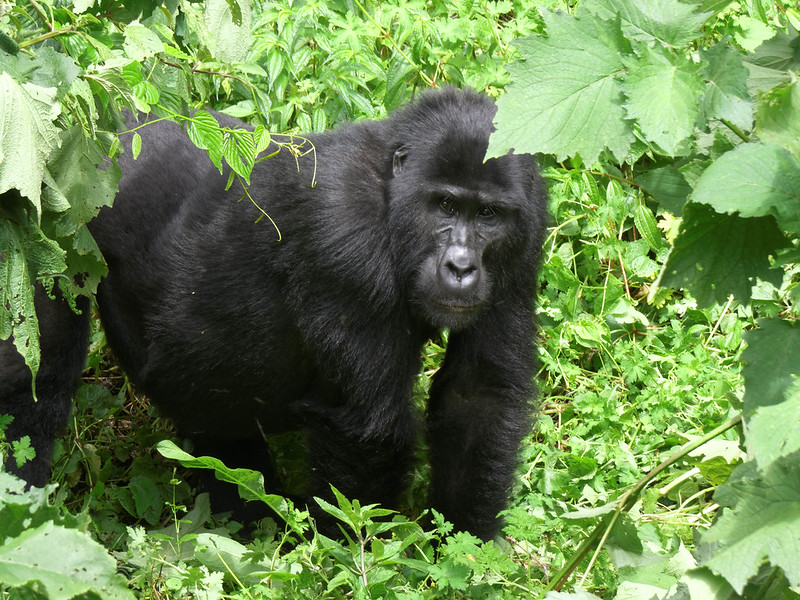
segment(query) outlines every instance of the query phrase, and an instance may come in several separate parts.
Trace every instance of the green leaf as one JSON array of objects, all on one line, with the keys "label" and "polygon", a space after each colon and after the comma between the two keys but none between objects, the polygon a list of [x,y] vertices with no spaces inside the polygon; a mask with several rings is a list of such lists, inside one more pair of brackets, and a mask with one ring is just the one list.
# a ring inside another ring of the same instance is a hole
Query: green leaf
[{"label": "green leaf", "polygon": [[142,140],[141,135],[137,132],[133,134],[131,144],[131,150],[133,159],[136,160],[141,151],[142,145]]},{"label": "green leaf", "polygon": [[39,327],[34,305],[33,280],[35,273],[31,273],[27,255],[27,249],[35,246],[37,230],[42,239],[40,230],[25,222],[13,222],[6,218],[0,218],[0,255],[3,259],[0,263],[0,340],[6,340],[13,334],[15,347],[25,361],[32,374],[34,383],[40,364]]},{"label": "green leaf", "polygon": [[759,328],[746,333],[744,338],[748,345],[742,356],[743,365],[742,374],[745,380],[744,413],[747,417],[757,408],[774,405],[783,402],[786,398],[786,392],[795,384],[800,373],[800,327],[786,320],[780,319],[762,319],[758,321]]},{"label": "green leaf", "polygon": [[118,182],[121,176],[119,167],[105,164],[105,153],[97,141],[88,137],[78,124],[60,133],[61,142],[60,147],[51,157],[48,166],[59,191],[70,200],[69,216],[74,224],[72,230],[59,229],[60,236],[70,235],[75,232],[80,224],[86,223],[96,216],[102,207],[111,205],[118,190]]},{"label": "green leaf", "polygon": [[699,36],[699,29],[708,17],[708,13],[697,13],[693,6],[674,0],[595,0],[587,4],[587,8],[602,18],[612,19],[619,13],[623,31],[628,38],[643,41],[650,45],[655,41],[670,47],[682,47]]},{"label": "green leaf", "polygon": [[[753,416],[748,419],[747,445],[749,451],[758,463],[760,468],[765,469],[777,460],[800,450],[800,438],[797,434],[800,429],[800,386],[796,385],[788,392],[786,400],[771,406],[762,406],[758,408]],[[795,334],[797,338],[796,342],[800,342],[800,329]],[[788,373],[782,372],[777,375],[783,379]],[[796,384],[800,369],[794,372]],[[784,352],[791,353],[788,349]]]},{"label": "green leaf", "polygon": [[[249,557],[251,550],[246,546],[230,538],[210,533],[200,533],[196,539],[195,558],[209,569],[223,573],[230,573],[240,581],[255,585],[267,575],[271,575],[269,563],[255,562]],[[296,577],[297,576],[287,573],[283,573],[283,580]]]},{"label": "green leaf", "polygon": [[658,228],[654,215],[644,202],[640,202],[634,209],[634,222],[637,230],[653,251],[658,252],[664,245],[664,240]]},{"label": "green leaf", "polygon": [[0,547],[0,581],[10,586],[22,586],[35,581],[39,582],[51,600],[66,600],[89,592],[104,598],[132,600],[135,596],[127,588],[125,579],[116,573],[116,562],[103,547],[86,534],[73,529],[68,529],[48,522],[40,526],[22,532],[19,536],[7,539]]},{"label": "green leaf", "polygon": [[36,451],[30,444],[30,437],[26,435],[18,440],[12,441],[13,454],[17,468],[19,468],[28,461],[33,460],[36,456]]},{"label": "green leaf", "polygon": [[606,147],[619,159],[624,159],[633,140],[633,129],[622,106],[623,98],[617,78],[626,70],[621,57],[630,53],[630,47],[622,35],[617,22],[606,21],[579,9],[580,17],[576,18],[565,14],[545,13],[548,37],[536,35],[525,38],[516,43],[525,60],[508,66],[515,80],[499,100],[495,123],[498,129],[491,135],[487,157],[504,155],[512,148],[519,153],[553,153],[561,160],[578,153],[587,164],[592,164]]},{"label": "green leaf", "polygon": [[671,165],[647,171],[635,178],[635,183],[639,185],[663,207],[675,216],[681,216],[683,207],[692,189],[684,176],[677,167]]},{"label": "green leaf", "polygon": [[701,71],[707,82],[705,92],[702,99],[702,109],[704,120],[714,119],[724,119],[744,130],[751,130],[753,123],[753,107],[747,87],[747,80],[749,73],[743,62],[741,53],[734,48],[722,43],[718,43],[707,49],[700,48],[701,58],[709,63]]},{"label": "green leaf", "polygon": [[630,70],[628,78],[621,84],[627,99],[625,106],[629,118],[634,118],[648,142],[654,143],[669,155],[675,156],[685,152],[687,140],[693,133],[699,110],[699,100],[704,88],[698,76],[699,66],[686,58],[656,50],[646,50],[641,58],[630,58],[625,61]]},{"label": "green leaf", "polygon": [[235,0],[240,12],[234,13],[231,9],[231,4],[229,0],[208,0],[205,5],[205,22],[211,35],[210,46],[215,58],[224,62],[236,62],[244,59],[251,44],[251,0]]},{"label": "green leaf", "polygon": [[303,529],[291,513],[292,509],[285,499],[280,496],[265,493],[263,474],[253,470],[241,468],[237,469],[228,468],[218,459],[211,457],[195,457],[183,451],[172,442],[168,440],[160,441],[156,448],[164,457],[180,462],[184,467],[211,469],[218,480],[235,484],[241,497],[246,500],[257,500],[265,503],[281,517],[296,532],[302,534]]},{"label": "green leaf", "polygon": [[708,306],[714,303],[724,303],[732,293],[740,302],[746,302],[750,297],[752,287],[756,282],[756,278],[779,285],[782,279],[782,271],[771,266],[769,257],[778,249],[786,246],[787,241],[776,225],[774,219],[767,217],[745,219],[735,215],[721,215],[703,204],[689,203],[684,207],[684,219],[661,275],[660,285],[676,289],[685,288],[693,295],[701,306]]},{"label": "green leaf", "polygon": [[213,115],[206,111],[201,110],[193,113],[188,130],[188,134],[191,140],[198,148],[206,150],[212,162],[222,174],[222,162],[224,138],[220,127]]},{"label": "green leaf", "polygon": [[0,76],[0,193],[16,188],[31,201],[39,216],[41,214],[40,195],[46,160],[58,142],[58,130],[52,122],[60,114],[60,104],[56,101],[56,88],[45,88],[28,83],[21,84],[13,79],[8,73],[2,72]]},{"label": "green leaf", "polygon": [[57,96],[62,99],[71,90],[71,86],[81,72],[80,67],[69,57],[51,47],[37,47],[35,58],[20,59],[29,61],[31,66],[35,67],[29,77],[29,82],[44,88],[57,88]]},{"label": "green leaf", "polygon": [[796,159],[800,159],[800,85],[797,81],[790,85],[772,90],[761,98],[756,117],[756,131],[761,142],[782,146],[790,151]]},{"label": "green leaf", "polygon": [[708,204],[720,213],[738,213],[743,217],[775,216],[780,227],[787,231],[795,233],[800,232],[800,162],[788,151],[778,146],[754,143],[746,143],[722,155],[704,171],[696,185],[692,198],[696,202]]},{"label": "green leaf", "polygon": [[127,26],[124,31],[124,37],[123,48],[128,57],[138,62],[142,62],[147,58],[156,54],[164,50],[164,44],[156,33],[148,27],[141,25],[138,21],[134,21]]},{"label": "green leaf", "polygon": [[740,595],[749,578],[755,575],[765,560],[782,569],[792,586],[800,586],[800,563],[797,559],[800,534],[800,457],[794,455],[774,463],[765,471],[757,471],[754,462],[746,463],[737,468],[730,481],[716,491],[714,499],[721,504],[734,509],[725,511],[701,538],[700,555],[711,556],[704,564],[725,578]]}]

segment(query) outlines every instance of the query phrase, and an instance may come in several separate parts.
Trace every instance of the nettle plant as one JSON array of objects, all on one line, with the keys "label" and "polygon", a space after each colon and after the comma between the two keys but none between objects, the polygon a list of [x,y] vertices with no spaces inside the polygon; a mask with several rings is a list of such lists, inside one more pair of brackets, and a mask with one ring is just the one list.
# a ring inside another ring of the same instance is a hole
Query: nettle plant
[{"label": "nettle plant", "polygon": [[523,59],[510,66],[513,82],[501,99],[488,155],[499,156],[510,150],[550,154],[605,181],[622,182],[646,209],[636,221],[637,233],[646,240],[652,237],[653,211],[664,226],[681,224],[649,300],[670,288],[687,290],[700,306],[758,300],[759,327],[744,336],[749,347],[743,352],[745,444],[748,458],[715,493],[714,500],[726,509],[700,540],[696,557],[681,567],[702,567],[686,573],[680,582],[695,590],[701,581],[710,586],[707,597],[727,598],[734,589],[739,595],[768,564],[781,569],[792,587],[800,584],[795,542],[800,532],[800,438],[795,433],[800,414],[800,328],[798,324],[798,245],[800,234],[800,39],[796,31],[797,11],[776,2],[775,28],[752,28],[746,18],[725,11],[730,2],[586,0],[574,14],[545,13],[546,34],[529,36],[516,43]]}]

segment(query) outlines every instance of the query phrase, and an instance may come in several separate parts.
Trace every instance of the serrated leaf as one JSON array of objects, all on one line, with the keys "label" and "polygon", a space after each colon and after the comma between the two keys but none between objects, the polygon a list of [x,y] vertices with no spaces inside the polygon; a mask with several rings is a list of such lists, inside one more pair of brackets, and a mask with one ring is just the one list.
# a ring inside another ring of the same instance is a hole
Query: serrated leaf
[{"label": "serrated leaf", "polygon": [[[748,421],[747,444],[748,450],[758,463],[760,468],[767,468],[775,461],[800,450],[800,438],[797,434],[800,429],[800,387],[796,383],[799,370],[794,373],[795,379],[795,384],[789,391],[785,400],[772,406],[760,406]],[[795,348],[800,344],[800,331],[795,333],[797,338]],[[785,373],[781,372],[778,377],[784,377]],[[785,353],[790,353],[791,349],[786,349]]]},{"label": "serrated leaf", "polygon": [[697,183],[691,199],[695,202],[708,204],[721,213],[738,213],[743,217],[757,217],[769,215],[776,217],[779,226],[787,231],[795,233],[800,232],[800,162],[786,149],[773,145],[753,143],[746,143],[722,155],[704,171]]},{"label": "serrated leaf", "polygon": [[[251,0],[208,0],[205,4],[205,23],[210,33],[209,45],[216,59],[225,62],[237,62],[244,59],[251,44]],[[231,1],[235,1],[240,12],[235,13],[231,9]]]},{"label": "serrated leaf", "polygon": [[630,69],[629,75],[621,86],[627,99],[625,106],[629,118],[636,119],[638,126],[648,141],[654,143],[670,156],[681,154],[689,137],[693,134],[699,110],[699,100],[704,88],[698,76],[699,66],[682,56],[673,55],[658,51],[645,51],[642,57],[625,59],[626,64]]},{"label": "serrated leaf", "polygon": [[36,67],[29,76],[29,82],[44,88],[50,88],[54,87],[58,90],[57,94],[59,98],[63,98],[70,90],[71,86],[81,72],[81,68],[69,57],[51,47],[44,47],[37,48],[35,59],[26,58]]},{"label": "serrated leaf", "polygon": [[[88,222],[97,215],[101,207],[111,205],[118,190],[118,182],[121,177],[121,171],[118,167],[105,164],[105,153],[97,141],[88,137],[78,124],[60,133],[61,145],[53,154],[48,164],[51,173],[59,189],[70,201],[69,215],[73,219],[76,228],[80,224]],[[62,232],[63,236],[73,232]]]},{"label": "serrated leaf", "polygon": [[[269,563],[255,562],[249,555],[252,551],[246,546],[230,538],[210,533],[198,533],[194,555],[199,562],[213,571],[224,573],[230,572],[240,580],[251,585],[257,583],[270,573],[270,567]],[[286,573],[286,579],[294,579],[297,575]]]},{"label": "serrated leaf", "polygon": [[671,165],[647,171],[635,179],[635,183],[639,185],[663,207],[675,216],[681,216],[684,205],[692,189],[684,176],[678,168]]},{"label": "serrated leaf", "polygon": [[147,58],[156,54],[164,50],[164,46],[158,35],[152,30],[136,21],[134,21],[127,26],[124,31],[124,37],[123,48],[127,56],[138,62],[142,62]]},{"label": "serrated leaf", "polygon": [[779,145],[789,150],[796,159],[800,159],[800,84],[796,81],[790,85],[772,90],[760,100],[756,118],[756,131],[761,141],[765,143]]},{"label": "serrated leaf", "polygon": [[37,215],[41,214],[40,195],[46,160],[58,142],[58,130],[52,121],[60,114],[60,104],[56,99],[56,89],[42,87],[28,83],[21,84],[13,79],[8,73],[2,72],[0,76],[0,193],[13,189],[18,189],[22,195],[28,198],[36,209]]},{"label": "serrated leaf", "polygon": [[3,217],[0,221],[0,255],[4,258],[0,263],[0,340],[6,340],[13,334],[15,347],[25,361],[33,376],[34,383],[40,364],[39,327],[34,305],[33,286],[33,276],[30,272],[28,263],[25,256],[25,244],[23,238],[23,227]]},{"label": "serrated leaf", "polygon": [[730,481],[716,491],[714,498],[721,504],[734,509],[725,511],[701,538],[701,555],[708,553],[711,557],[703,564],[725,578],[740,595],[748,581],[765,561],[782,568],[792,586],[800,586],[800,563],[797,559],[800,554],[800,459],[795,455],[776,462],[764,471],[756,470],[755,463],[746,463],[737,468]]},{"label": "serrated leaf", "polygon": [[759,328],[746,333],[744,338],[748,346],[742,354],[743,365],[742,374],[745,380],[744,412],[747,417],[756,408],[778,404],[784,401],[786,392],[795,384],[800,373],[800,328],[786,320],[774,318],[758,320]]},{"label": "serrated leaf", "polygon": [[658,42],[669,47],[681,47],[700,36],[699,29],[708,17],[708,13],[698,13],[693,6],[674,0],[596,0],[586,5],[589,10],[604,18],[614,18],[619,14],[626,37],[650,43]]},{"label": "serrated leaf", "polygon": [[548,36],[534,35],[518,41],[516,45],[525,59],[509,66],[514,80],[497,103],[498,109],[495,119],[496,131],[491,135],[487,157],[502,156],[512,149],[519,153],[553,153],[561,160],[578,153],[588,165],[593,163],[604,149],[609,149],[620,160],[624,159],[633,140],[633,128],[622,107],[623,98],[617,77],[626,69],[620,57],[631,52],[616,22],[605,21],[580,9],[578,18],[564,14],[544,13]]},{"label": "serrated leaf", "polygon": [[659,230],[654,216],[651,210],[642,201],[634,208],[634,223],[638,231],[642,237],[648,244],[652,250],[658,252],[664,245],[664,240]]},{"label": "serrated leaf", "polygon": [[127,587],[125,579],[116,573],[116,562],[103,547],[86,534],[73,529],[68,529],[48,522],[40,526],[24,531],[19,536],[7,539],[0,547],[0,581],[10,586],[22,586],[33,581],[38,581],[52,600],[66,600],[89,592],[105,598],[132,600],[135,596]]},{"label": "serrated leaf", "polygon": [[707,82],[705,92],[702,99],[702,110],[705,120],[713,118],[727,120],[744,130],[751,130],[753,123],[753,107],[747,87],[748,71],[743,62],[741,53],[734,48],[722,43],[718,43],[707,49],[701,48],[700,53],[702,59],[709,63],[701,70]]},{"label": "serrated leaf", "polygon": [[731,293],[741,302],[746,302],[750,297],[752,287],[756,282],[756,278],[779,285],[782,279],[782,271],[772,268],[769,257],[778,249],[786,246],[787,241],[771,217],[745,219],[735,215],[721,215],[704,204],[690,203],[684,207],[684,220],[661,276],[660,285],[676,289],[685,288],[693,295],[701,306],[708,306],[716,302],[723,304]]}]

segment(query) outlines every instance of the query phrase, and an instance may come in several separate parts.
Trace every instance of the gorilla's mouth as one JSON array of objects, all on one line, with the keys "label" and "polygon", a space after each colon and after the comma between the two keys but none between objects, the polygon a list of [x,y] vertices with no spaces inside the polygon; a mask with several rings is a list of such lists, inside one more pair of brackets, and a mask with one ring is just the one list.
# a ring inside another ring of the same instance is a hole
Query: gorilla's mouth
[{"label": "gorilla's mouth", "polygon": [[455,301],[437,300],[432,303],[438,308],[446,311],[458,313],[464,313],[477,311],[482,305],[480,302],[470,303]]}]

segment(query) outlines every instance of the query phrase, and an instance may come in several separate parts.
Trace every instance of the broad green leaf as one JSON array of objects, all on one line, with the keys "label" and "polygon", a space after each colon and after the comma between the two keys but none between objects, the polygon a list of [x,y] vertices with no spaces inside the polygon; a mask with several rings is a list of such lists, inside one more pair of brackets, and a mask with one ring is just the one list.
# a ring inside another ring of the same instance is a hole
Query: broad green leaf
[{"label": "broad green leaf", "polygon": [[51,47],[37,47],[35,58],[25,58],[34,68],[29,76],[29,83],[45,88],[57,88],[57,94],[59,98],[63,98],[76,80],[81,70],[71,58]]},{"label": "broad green leaf", "polygon": [[124,37],[123,48],[128,57],[138,62],[142,62],[147,58],[163,51],[164,47],[163,43],[157,34],[152,30],[136,21],[134,21],[127,26],[124,31]]},{"label": "broad green leaf", "polygon": [[669,47],[682,47],[700,35],[699,29],[708,17],[708,13],[697,13],[694,6],[675,0],[595,0],[586,4],[587,8],[599,16],[610,19],[620,16],[623,31],[628,38],[643,41],[648,43],[659,42]]},{"label": "broad green leaf", "polygon": [[[797,434],[800,429],[800,388],[797,384],[792,387],[784,401],[770,406],[760,406],[748,421],[747,445],[749,450],[761,469],[768,468],[774,461],[800,450],[800,438]],[[797,377],[800,372],[799,368],[795,373],[795,384],[799,381]],[[785,378],[787,373],[783,372],[778,374],[778,378]],[[795,335],[800,339],[800,329]],[[791,349],[786,349],[785,352],[790,353]]]},{"label": "broad green leaf", "polygon": [[0,262],[0,339],[5,340],[13,334],[15,347],[22,356],[35,379],[40,363],[39,328],[34,305],[33,284],[38,274],[54,274],[62,272],[66,267],[63,250],[54,242],[45,236],[36,224],[29,221],[24,211],[19,211],[18,219],[0,218]]},{"label": "broad green leaf", "polygon": [[741,53],[734,48],[721,42],[707,49],[701,49],[701,58],[709,63],[702,70],[703,77],[707,81],[705,92],[702,99],[702,112],[706,121],[713,118],[726,120],[744,130],[751,130],[753,122],[753,107],[747,87],[747,80],[749,73],[742,60]]},{"label": "broad green leaf", "polygon": [[59,229],[59,236],[71,235],[80,224],[86,223],[96,216],[103,206],[110,206],[118,190],[118,182],[121,176],[119,167],[105,164],[105,154],[97,140],[89,138],[78,124],[60,133],[61,143],[59,149],[54,152],[47,165],[60,192],[70,200],[69,216],[74,224],[72,230]]},{"label": "broad green leaf", "polygon": [[264,477],[260,472],[245,468],[234,469],[228,468],[221,460],[211,457],[195,457],[183,451],[172,442],[168,440],[163,440],[157,446],[157,450],[165,457],[179,462],[184,466],[190,468],[201,468],[213,470],[215,476],[218,480],[237,485],[240,496],[246,500],[263,502],[278,514],[295,531],[302,534],[302,527],[293,516],[291,508],[285,499],[280,496],[266,493],[264,489]]},{"label": "broad green leaf", "polygon": [[587,164],[592,164],[606,147],[619,159],[623,160],[634,138],[632,125],[622,107],[623,97],[617,79],[625,69],[621,56],[631,53],[628,43],[623,37],[617,22],[603,20],[580,9],[578,18],[563,14],[546,13],[547,36],[534,35],[520,40],[517,45],[525,60],[509,66],[514,79],[506,94],[499,99],[495,123],[498,129],[491,135],[487,157],[504,155],[512,148],[519,153],[553,153],[560,159],[579,154]]},{"label": "broad green leaf", "polygon": [[681,216],[684,205],[692,189],[684,176],[678,168],[671,165],[647,171],[635,178],[635,183],[639,185],[663,207],[675,216]]},{"label": "broad green leaf", "polygon": [[213,115],[206,111],[200,110],[193,114],[188,130],[188,134],[191,140],[198,148],[206,150],[212,162],[222,174],[222,162],[224,138],[220,127]]},{"label": "broad green leaf", "polygon": [[800,84],[795,82],[790,85],[772,90],[760,99],[756,117],[756,131],[761,142],[782,146],[790,151],[796,159],[800,160]]},{"label": "broad green leaf", "polygon": [[757,408],[774,405],[784,402],[786,392],[795,384],[800,373],[800,327],[786,320],[774,318],[758,320],[759,328],[745,333],[745,340],[748,346],[742,354],[743,365],[742,374],[745,380],[744,412],[747,417]]},{"label": "broad green leaf", "polygon": [[699,67],[686,58],[673,55],[657,50],[646,50],[641,58],[629,58],[625,61],[631,72],[621,86],[627,99],[625,106],[628,117],[634,119],[648,142],[654,143],[669,155],[673,156],[685,153],[687,139],[692,135],[699,112],[699,100],[704,88],[698,76]]},{"label": "broad green leaf", "polygon": [[[230,538],[210,533],[201,533],[197,536],[194,557],[202,564],[217,572],[230,573],[240,581],[250,584],[255,584],[270,574],[270,566],[268,562],[258,562],[253,560],[250,548]],[[294,578],[292,574],[284,573],[289,578]]]},{"label": "broad green leaf", "polygon": [[721,215],[703,204],[689,203],[684,208],[684,220],[661,275],[660,285],[676,289],[685,288],[695,297],[701,306],[708,306],[716,302],[723,304],[731,293],[741,302],[746,302],[750,297],[752,287],[756,282],[756,278],[779,285],[782,279],[782,271],[772,268],[769,257],[778,249],[786,246],[787,241],[771,217],[751,218],[745,219],[735,215]]},{"label": "broad green leaf", "polygon": [[691,600],[728,600],[732,597],[733,591],[730,585],[724,578],[714,574],[710,569],[704,568],[698,568],[686,571],[679,581],[679,585],[686,586],[689,592],[689,596]]},{"label": "broad green leaf", "polygon": [[96,542],[87,534],[80,531],[59,526],[50,521],[40,526],[23,531],[19,536],[7,539],[0,547],[0,581],[10,586],[22,586],[35,581],[39,582],[51,600],[68,600],[79,595],[91,593],[103,598],[132,600],[135,596],[127,587],[125,579],[116,573],[116,562],[101,545]]},{"label": "broad green leaf", "polygon": [[720,213],[738,213],[743,217],[757,217],[773,215],[782,229],[795,233],[800,232],[800,162],[787,150],[778,146],[754,143],[746,143],[722,155],[704,171],[696,185],[691,199],[695,202],[708,204]]},{"label": "broad green leaf", "polygon": [[734,20],[737,26],[734,30],[733,37],[738,44],[748,52],[752,52],[757,48],[765,41],[773,37],[776,31],[774,27],[763,22],[759,19],[745,15],[735,15]]},{"label": "broad green leaf", "polygon": [[747,62],[766,68],[784,72],[800,70],[800,47],[797,43],[797,33],[779,31],[776,35],[759,46],[754,53],[745,57]]},{"label": "broad green leaf", "polygon": [[[638,600],[668,597],[667,591],[676,583],[681,574],[687,570],[696,566],[696,562],[687,548],[681,542],[675,550],[662,554],[653,552],[649,548],[638,555],[642,557],[641,563],[634,566],[624,566],[619,567],[620,583],[614,600]],[[611,550],[612,557],[621,553]]]},{"label": "broad green leaf", "polygon": [[[251,6],[252,0],[208,0],[205,5],[205,22],[211,37],[209,41],[215,59],[225,62],[236,62],[244,59],[251,44]],[[230,9],[233,2],[240,10],[236,13]]]},{"label": "broad green leaf", "polygon": [[701,0],[698,6],[698,11],[702,13],[709,12],[715,14],[720,12],[726,8],[734,0]]},{"label": "broad green leaf", "polygon": [[755,575],[764,561],[782,568],[792,586],[800,586],[800,512],[800,461],[796,454],[776,462],[764,471],[758,471],[754,462],[746,463],[737,468],[730,481],[716,491],[714,499],[722,505],[729,507],[701,538],[700,554],[711,557],[703,564],[725,578],[740,595],[749,578]]},{"label": "broad green leaf", "polygon": [[56,101],[56,88],[45,88],[29,83],[19,83],[4,71],[0,76],[0,193],[16,188],[31,201],[39,216],[41,214],[40,195],[46,160],[58,142],[58,130],[52,122],[60,114],[60,104]]}]

